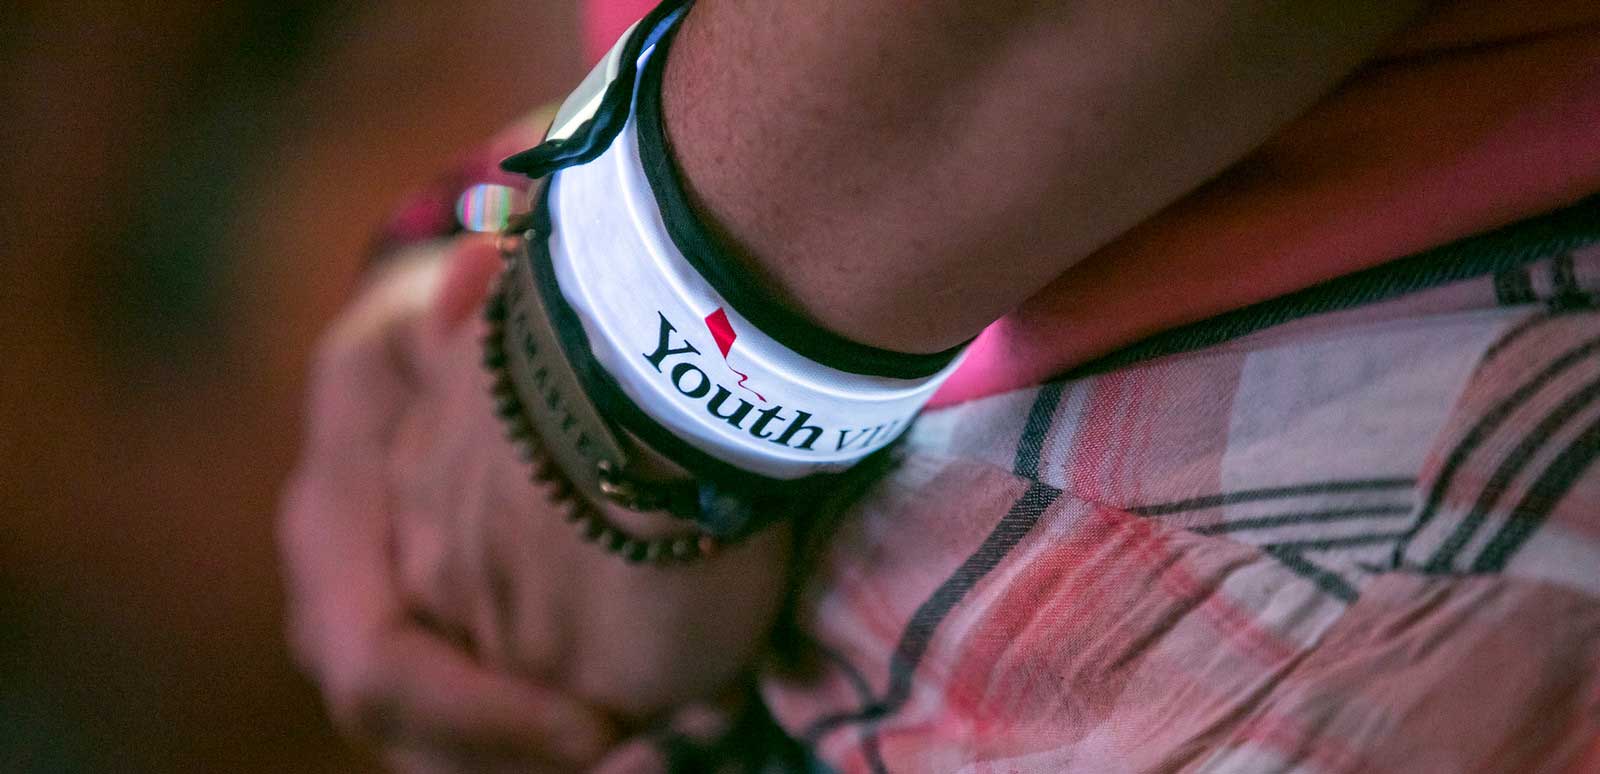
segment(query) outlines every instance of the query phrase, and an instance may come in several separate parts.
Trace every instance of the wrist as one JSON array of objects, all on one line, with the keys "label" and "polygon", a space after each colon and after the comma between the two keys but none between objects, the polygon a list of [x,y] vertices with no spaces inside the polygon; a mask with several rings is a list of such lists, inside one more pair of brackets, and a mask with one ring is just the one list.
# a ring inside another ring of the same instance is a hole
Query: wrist
[{"label": "wrist", "polygon": [[[841,338],[788,311],[717,245],[691,210],[666,146],[660,100],[662,70],[684,3],[667,1],[630,32],[562,107],[546,143],[506,160],[505,167],[547,179],[534,195],[533,209],[504,241],[510,248],[499,306],[490,315],[505,321],[490,358],[505,369],[500,395],[531,410],[526,422],[513,410],[513,432],[541,437],[580,491],[642,510],[664,509],[693,521],[715,539],[739,539],[792,508],[816,503],[844,472],[886,451],[955,366],[959,348],[928,355],[888,351]],[[579,516],[580,529],[610,549],[640,553],[619,522]],[[652,464],[667,461],[688,479],[663,483]],[[629,522],[658,532],[664,525],[629,517]],[[664,499],[649,492],[687,493]]]}]

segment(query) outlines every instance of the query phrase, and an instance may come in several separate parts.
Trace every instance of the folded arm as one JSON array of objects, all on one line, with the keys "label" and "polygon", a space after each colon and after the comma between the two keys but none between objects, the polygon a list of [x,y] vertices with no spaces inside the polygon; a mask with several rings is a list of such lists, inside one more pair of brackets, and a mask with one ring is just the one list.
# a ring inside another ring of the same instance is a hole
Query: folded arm
[{"label": "folded arm", "polygon": [[700,0],[691,11],[668,59],[663,106],[674,154],[702,216],[783,302],[838,334],[886,348],[930,353],[966,340],[1072,265],[1240,158],[1341,80],[1421,7],[1420,2],[1250,0],[1183,3],[1113,0],[1055,3],[867,0],[849,3]]}]

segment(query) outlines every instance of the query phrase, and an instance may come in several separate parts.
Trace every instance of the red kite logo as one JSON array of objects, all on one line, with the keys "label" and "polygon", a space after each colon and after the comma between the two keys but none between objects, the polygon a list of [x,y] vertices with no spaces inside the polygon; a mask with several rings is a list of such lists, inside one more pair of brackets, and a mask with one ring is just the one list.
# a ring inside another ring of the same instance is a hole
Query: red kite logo
[{"label": "red kite logo", "polygon": [[745,385],[748,375],[732,367],[728,359],[731,348],[737,337],[723,308],[719,308],[704,318],[705,323],[716,343],[729,369],[740,377],[737,384],[741,388],[753,394],[763,403],[767,402],[763,395]]}]

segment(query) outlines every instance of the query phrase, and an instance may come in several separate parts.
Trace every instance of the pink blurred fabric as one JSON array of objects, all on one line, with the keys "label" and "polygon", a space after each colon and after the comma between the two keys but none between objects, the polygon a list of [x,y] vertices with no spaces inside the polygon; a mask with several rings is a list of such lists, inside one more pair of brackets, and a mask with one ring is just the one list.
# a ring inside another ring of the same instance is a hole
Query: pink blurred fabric
[{"label": "pink blurred fabric", "polygon": [[585,0],[582,4],[581,20],[584,37],[586,63],[596,62],[615,42],[630,25],[641,18],[658,3],[651,0]]},{"label": "pink blurred fabric", "polygon": [[[978,337],[964,366],[934,401],[939,406],[1025,387],[1144,336],[1301,288],[1561,206],[1600,189],[1600,5],[1586,0],[1553,0],[1535,6],[1494,0],[1439,2],[1350,80],[1257,151],[1213,181],[1067,272]],[[624,29],[654,5],[642,0],[588,0],[583,23],[590,60],[597,59]]]}]

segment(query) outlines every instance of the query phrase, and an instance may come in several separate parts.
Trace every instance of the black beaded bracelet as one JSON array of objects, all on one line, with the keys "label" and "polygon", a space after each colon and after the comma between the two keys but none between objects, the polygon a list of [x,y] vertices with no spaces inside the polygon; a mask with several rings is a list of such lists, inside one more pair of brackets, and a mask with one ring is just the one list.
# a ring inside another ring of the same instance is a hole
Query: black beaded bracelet
[{"label": "black beaded bracelet", "polygon": [[[598,507],[585,499],[540,442],[531,420],[506,369],[507,359],[504,344],[507,308],[502,279],[493,290],[484,308],[484,316],[488,329],[482,341],[484,367],[494,376],[490,390],[496,413],[504,423],[506,439],[517,447],[519,457],[532,466],[531,482],[551,488],[551,498],[567,507],[566,520],[574,525],[582,538],[629,562],[662,565],[693,562],[711,555],[720,545],[713,535],[701,533],[660,538],[644,538],[631,535],[605,517]],[[602,467],[601,486],[606,497],[633,510],[652,510],[664,497],[642,483],[612,475]]]}]

